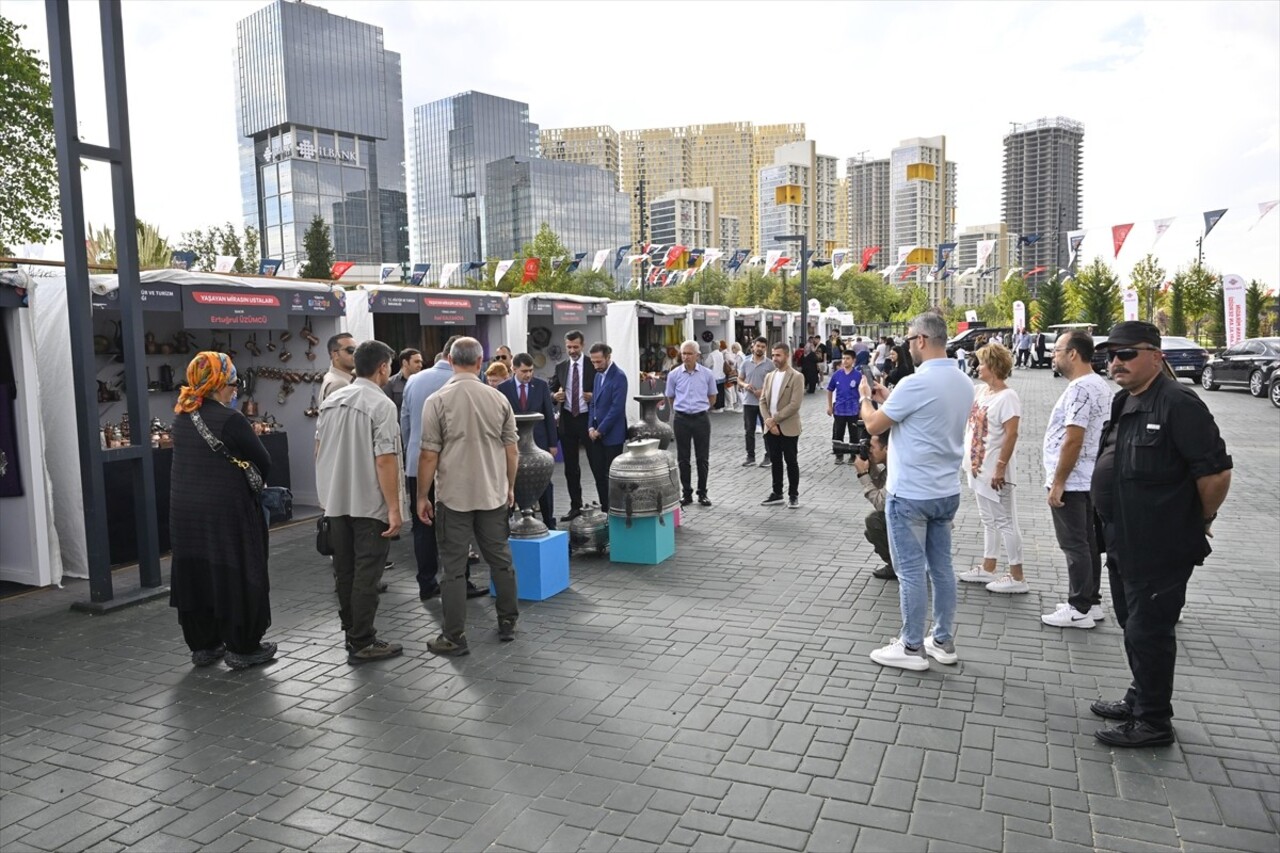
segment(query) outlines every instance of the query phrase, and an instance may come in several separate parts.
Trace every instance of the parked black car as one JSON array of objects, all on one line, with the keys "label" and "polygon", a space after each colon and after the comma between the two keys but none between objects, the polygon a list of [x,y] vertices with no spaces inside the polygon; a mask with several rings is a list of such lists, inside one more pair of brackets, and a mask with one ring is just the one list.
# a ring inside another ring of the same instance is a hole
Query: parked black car
[{"label": "parked black car", "polygon": [[1105,347],[1108,337],[1103,335],[1094,335],[1093,340],[1095,349],[1091,364],[1094,371],[1104,377],[1108,377],[1109,356]]},{"label": "parked black car", "polygon": [[1174,336],[1162,336],[1162,349],[1166,360],[1178,378],[1190,378],[1194,383],[1199,383],[1206,364],[1209,360],[1209,353],[1197,344],[1187,338]]},{"label": "parked black car", "polygon": [[1268,393],[1268,378],[1280,364],[1280,337],[1249,338],[1213,357],[1204,368],[1200,384],[1206,390],[1216,390],[1221,386],[1247,388],[1253,396],[1261,397]]},{"label": "parked black car", "polygon": [[975,342],[980,338],[987,338],[997,335],[1003,337],[1006,333],[1011,335],[1013,331],[1012,327],[980,327],[967,329],[947,341],[946,348],[947,357],[954,359],[958,348],[963,347],[969,354],[975,350]]},{"label": "parked black car", "polygon": [[1268,395],[1272,403],[1275,407],[1280,408],[1280,367],[1272,370],[1268,385]]}]

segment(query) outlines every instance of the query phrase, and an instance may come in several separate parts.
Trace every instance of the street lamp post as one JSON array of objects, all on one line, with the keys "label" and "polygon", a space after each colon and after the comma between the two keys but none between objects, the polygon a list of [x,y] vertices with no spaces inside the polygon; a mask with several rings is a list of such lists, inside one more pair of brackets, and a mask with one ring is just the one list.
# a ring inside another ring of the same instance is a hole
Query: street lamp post
[{"label": "street lamp post", "polygon": [[800,242],[800,300],[801,328],[800,337],[807,345],[808,337],[808,328],[807,324],[808,308],[807,285],[807,252],[808,239],[806,234],[794,234],[790,235],[782,235],[775,238],[778,242]]}]

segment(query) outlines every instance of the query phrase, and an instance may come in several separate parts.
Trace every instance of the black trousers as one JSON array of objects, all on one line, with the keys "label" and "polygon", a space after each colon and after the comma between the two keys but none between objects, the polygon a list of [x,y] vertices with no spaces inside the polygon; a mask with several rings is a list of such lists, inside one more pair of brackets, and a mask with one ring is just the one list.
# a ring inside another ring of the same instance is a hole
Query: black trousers
[{"label": "black trousers", "polygon": [[754,461],[756,453],[756,428],[759,423],[759,406],[744,403],[742,409],[745,440],[746,457],[748,461]]},{"label": "black trousers", "polygon": [[571,510],[581,510],[583,503],[582,498],[580,449],[591,445],[588,433],[588,415],[585,411],[574,417],[566,405],[562,410],[559,421],[559,433],[564,459],[564,470],[570,501]]},{"label": "black trousers", "polygon": [[1173,715],[1171,700],[1173,690],[1176,656],[1176,623],[1183,606],[1192,567],[1175,567],[1160,580],[1126,576],[1117,561],[1108,553],[1108,565],[1114,614],[1124,631],[1124,645],[1133,679],[1125,697],[1135,718],[1162,730],[1170,728]]},{"label": "black trousers", "polygon": [[339,601],[339,616],[347,641],[358,651],[376,640],[375,619],[379,601],[378,585],[381,580],[391,540],[381,536],[388,524],[376,518],[344,516],[328,516],[330,523],[335,587]]},{"label": "black trousers", "polygon": [[876,510],[868,514],[865,519],[865,537],[872,546],[875,552],[884,563],[892,568],[892,559],[890,551],[888,538],[887,519],[883,510]]},{"label": "black trousers", "polygon": [[697,495],[706,496],[709,471],[709,452],[711,428],[709,415],[705,412],[694,414],[683,414],[677,411],[674,416],[673,428],[677,447],[677,460],[684,499],[692,496],[690,456],[690,446],[696,458],[697,478]]},{"label": "black trousers", "polygon": [[596,485],[600,509],[607,514],[609,510],[609,470],[612,463],[622,452],[623,444],[611,445],[605,445],[599,440],[587,443],[587,456]]},{"label": "black trousers", "polygon": [[723,409],[725,401],[725,381],[719,381],[716,383],[717,387],[717,393],[715,402],[713,408],[717,410]]},{"label": "black trousers", "polygon": [[[861,433],[856,415],[851,416],[835,414],[833,420],[832,441],[845,441],[844,435],[849,435],[848,443],[855,443],[861,439]],[[835,453],[836,460],[840,460],[844,457],[842,453]]]},{"label": "black trousers", "polygon": [[223,643],[228,651],[240,654],[248,654],[258,650],[263,634],[248,629],[244,624],[235,624],[226,620],[218,620],[210,609],[206,611],[179,610],[178,617],[185,641],[191,651],[211,650]]},{"label": "black trousers", "polygon": [[[406,477],[406,483],[412,516],[411,526],[417,571],[416,576],[420,594],[426,594],[438,588],[439,556],[434,529],[420,520],[416,503],[417,477]],[[428,491],[428,498],[434,506],[435,500],[434,483]]]},{"label": "black trousers", "polygon": [[765,446],[770,458],[772,470],[772,486],[773,494],[782,495],[783,475],[783,466],[785,462],[788,486],[787,497],[798,497],[798,489],[800,478],[800,471],[798,463],[798,436],[789,436],[765,433]]},{"label": "black trousers", "polygon": [[1063,492],[1063,507],[1050,507],[1057,542],[1066,557],[1069,583],[1068,602],[1077,612],[1085,613],[1094,605],[1101,604],[1100,586],[1101,582],[1101,555],[1092,502],[1088,491]]}]

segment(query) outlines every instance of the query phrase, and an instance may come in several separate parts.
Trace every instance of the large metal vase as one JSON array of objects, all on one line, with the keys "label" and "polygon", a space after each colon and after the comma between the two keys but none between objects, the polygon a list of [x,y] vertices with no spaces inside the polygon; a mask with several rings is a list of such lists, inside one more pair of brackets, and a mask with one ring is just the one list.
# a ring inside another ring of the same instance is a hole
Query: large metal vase
[{"label": "large metal vase", "polygon": [[609,514],[626,518],[629,527],[632,518],[657,516],[663,524],[662,515],[678,506],[680,491],[678,474],[669,454],[660,450],[658,439],[645,439],[625,444],[623,453],[612,462],[609,478]]},{"label": "large metal vase", "polygon": [[521,518],[511,526],[510,537],[515,538],[538,538],[549,534],[548,528],[534,513],[534,508],[550,481],[554,471],[554,459],[552,454],[538,447],[534,440],[534,428],[545,416],[540,413],[515,414],[518,432],[518,464],[514,490],[517,505],[521,511]]},{"label": "large metal vase", "polygon": [[595,551],[603,554],[609,547],[609,524],[608,517],[595,502],[588,506],[584,507],[580,515],[571,521],[569,526],[570,548],[573,552]]},{"label": "large metal vase", "polygon": [[671,426],[658,418],[657,405],[665,399],[663,394],[643,394],[632,397],[640,404],[640,418],[627,426],[627,440],[634,441],[649,439],[657,439],[661,450],[667,450],[674,439],[674,432]]}]

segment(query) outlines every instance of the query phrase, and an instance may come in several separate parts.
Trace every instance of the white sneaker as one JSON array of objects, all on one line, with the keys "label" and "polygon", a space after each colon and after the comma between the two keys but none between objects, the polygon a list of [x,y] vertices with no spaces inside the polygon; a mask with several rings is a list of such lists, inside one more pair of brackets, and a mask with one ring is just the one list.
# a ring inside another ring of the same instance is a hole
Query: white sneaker
[{"label": "white sneaker", "polygon": [[1076,610],[1069,603],[1061,603],[1053,613],[1042,615],[1041,619],[1044,624],[1056,627],[1089,629],[1095,627],[1095,620],[1087,613],[1083,614]]},{"label": "white sneaker", "polygon": [[1011,574],[1006,574],[998,580],[990,582],[986,586],[987,590],[994,593],[1017,594],[1029,592],[1029,585],[1024,581],[1015,580]]},{"label": "white sneaker", "polygon": [[996,572],[988,572],[984,570],[979,566],[965,572],[956,575],[958,581],[969,583],[979,583],[986,584],[990,583],[997,578]]},{"label": "white sneaker", "polygon": [[896,638],[888,645],[870,652],[870,658],[881,665],[916,671],[921,671],[929,669],[929,662],[922,650],[911,651],[907,650],[901,638]]},{"label": "white sneaker", "polygon": [[1091,605],[1088,615],[1096,622],[1102,622],[1106,617],[1105,612],[1100,604]]},{"label": "white sneaker", "polygon": [[924,640],[924,649],[927,655],[942,664],[947,665],[955,665],[958,661],[958,655],[955,651],[953,642],[949,641],[944,644],[937,644],[931,634]]}]

